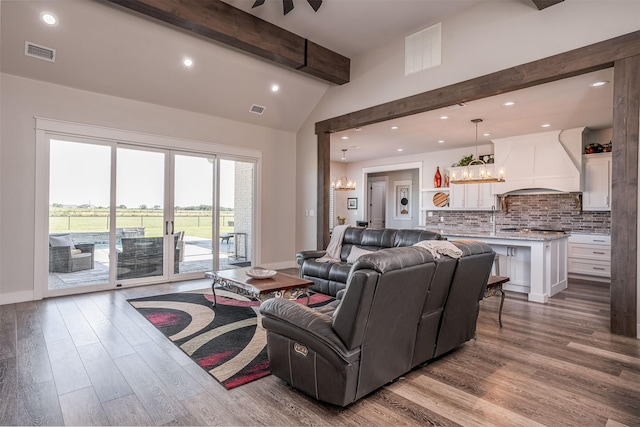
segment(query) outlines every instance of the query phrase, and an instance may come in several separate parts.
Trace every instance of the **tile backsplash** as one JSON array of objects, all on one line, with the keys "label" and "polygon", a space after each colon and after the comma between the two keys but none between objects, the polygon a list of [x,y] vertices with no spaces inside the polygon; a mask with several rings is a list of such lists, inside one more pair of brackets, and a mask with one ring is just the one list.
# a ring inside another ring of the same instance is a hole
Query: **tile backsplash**
[{"label": "tile backsplash", "polygon": [[[500,205],[496,206],[495,218],[496,222],[495,229],[516,227],[533,228],[560,229],[572,231],[578,233],[610,234],[611,224],[611,212],[603,212],[581,211],[579,205],[580,201],[577,194],[537,194],[535,195],[512,195],[506,196],[507,211],[500,210]],[[491,212],[483,211],[442,211],[434,210],[432,217],[426,216],[426,226],[445,230],[458,229],[466,229],[482,231],[492,231],[492,226],[490,222]],[[444,218],[442,223],[440,217]]]}]

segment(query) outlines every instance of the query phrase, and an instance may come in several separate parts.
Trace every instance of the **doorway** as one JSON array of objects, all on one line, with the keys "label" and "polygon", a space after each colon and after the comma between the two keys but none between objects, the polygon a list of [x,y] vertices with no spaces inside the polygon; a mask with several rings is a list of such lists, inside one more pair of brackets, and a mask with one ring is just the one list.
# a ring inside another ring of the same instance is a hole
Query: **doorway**
[{"label": "doorway", "polygon": [[385,228],[386,222],[386,208],[387,200],[386,196],[387,192],[387,184],[386,180],[373,180],[376,178],[371,178],[369,181],[369,204],[368,208],[369,228]]}]

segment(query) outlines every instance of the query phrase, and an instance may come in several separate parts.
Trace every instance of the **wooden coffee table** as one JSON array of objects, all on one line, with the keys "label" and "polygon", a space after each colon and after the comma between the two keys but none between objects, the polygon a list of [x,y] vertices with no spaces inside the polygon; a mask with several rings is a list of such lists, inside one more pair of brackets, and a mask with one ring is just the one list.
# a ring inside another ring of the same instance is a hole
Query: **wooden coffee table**
[{"label": "wooden coffee table", "polygon": [[212,279],[213,306],[216,306],[215,289],[217,287],[239,294],[255,298],[261,301],[276,297],[295,299],[302,295],[306,295],[306,304],[309,305],[309,288],[314,282],[290,275],[278,272],[275,276],[265,279],[256,279],[246,275],[246,271],[254,267],[247,267],[245,268],[206,272],[204,277]]}]

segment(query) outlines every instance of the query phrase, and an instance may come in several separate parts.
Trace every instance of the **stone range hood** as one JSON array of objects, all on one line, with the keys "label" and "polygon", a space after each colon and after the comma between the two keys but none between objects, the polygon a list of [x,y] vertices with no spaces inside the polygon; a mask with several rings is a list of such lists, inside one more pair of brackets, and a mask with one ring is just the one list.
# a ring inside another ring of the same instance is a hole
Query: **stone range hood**
[{"label": "stone range hood", "polygon": [[494,171],[504,167],[506,175],[504,183],[497,183],[493,185],[493,193],[500,195],[510,194],[567,193],[582,192],[581,179],[583,140],[586,127],[530,134],[498,139],[493,140],[495,161]]}]

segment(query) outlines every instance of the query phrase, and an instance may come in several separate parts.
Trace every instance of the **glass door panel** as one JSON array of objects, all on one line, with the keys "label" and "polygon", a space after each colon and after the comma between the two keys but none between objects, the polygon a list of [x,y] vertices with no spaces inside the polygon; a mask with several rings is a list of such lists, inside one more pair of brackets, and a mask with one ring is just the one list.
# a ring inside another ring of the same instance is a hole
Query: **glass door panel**
[{"label": "glass door panel", "polygon": [[116,273],[116,280],[136,279],[165,276],[164,261],[164,237],[167,230],[164,212],[165,198],[165,153],[117,147],[116,185],[116,258],[117,262]]},{"label": "glass door panel", "polygon": [[174,253],[177,266],[174,267],[173,274],[180,274],[199,273],[213,270],[214,251],[213,242],[214,173],[215,159],[184,154],[175,154],[174,159],[174,192],[173,229],[175,245]]},{"label": "glass door panel", "polygon": [[49,262],[48,289],[52,290],[109,284],[109,245],[111,150],[110,146],[50,139],[49,214]]},{"label": "glass door panel", "polygon": [[254,186],[255,164],[251,162],[246,162],[222,159],[220,163],[220,175],[219,192],[220,196],[219,207],[219,270],[248,266],[252,265],[253,232],[254,228]]}]

